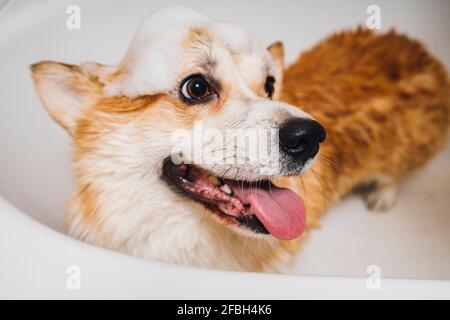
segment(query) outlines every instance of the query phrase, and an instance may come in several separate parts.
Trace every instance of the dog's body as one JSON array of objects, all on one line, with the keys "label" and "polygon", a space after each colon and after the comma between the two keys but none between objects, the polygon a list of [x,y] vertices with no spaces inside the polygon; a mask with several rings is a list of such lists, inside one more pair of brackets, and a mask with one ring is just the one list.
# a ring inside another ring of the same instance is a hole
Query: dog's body
[{"label": "dog's body", "polygon": [[[251,121],[260,125],[266,118],[275,119],[281,112],[297,118],[309,119],[308,113],[327,129],[327,138],[310,170],[303,173],[314,159],[303,159],[300,177],[271,177],[277,185],[289,187],[304,199],[308,222],[305,231],[317,225],[320,214],[346,193],[361,185],[371,185],[364,191],[367,202],[372,209],[387,209],[395,201],[396,185],[402,176],[425,163],[445,145],[449,123],[450,85],[446,71],[420,44],[393,32],[380,36],[369,31],[359,30],[335,35],[303,55],[282,74],[282,48],[280,43],[268,48],[273,60],[267,68],[277,74],[274,97],[285,103],[274,105],[261,98],[260,85],[252,85],[251,77],[260,69],[249,66],[250,61],[267,61],[267,57],[258,60],[259,49],[245,49],[231,54],[238,73],[246,84],[240,84],[238,89],[229,89],[219,111],[212,114],[187,108],[171,96],[162,94],[167,88],[154,88],[164,82],[153,83],[132,67],[140,58],[133,50],[118,68],[90,64],[78,67],[46,62],[33,66],[33,74],[38,92],[50,114],[74,137],[76,190],[66,215],[69,234],[93,244],[146,258],[198,266],[240,270],[273,270],[289,262],[298,250],[301,239],[280,240],[270,236],[251,236],[228,220],[218,223],[204,205],[178,193],[162,179],[168,131],[181,127],[191,128],[194,119],[202,118],[220,125],[234,118],[246,117],[246,126],[252,126]],[[190,33],[189,43],[215,41],[214,36],[235,33],[206,30],[197,26]],[[212,166],[204,168],[228,179],[253,179],[254,175],[249,167],[241,173],[239,169],[231,175]],[[251,100],[252,106],[258,104],[257,116],[250,111],[241,116],[242,102]],[[69,104],[81,108],[82,112],[71,110],[60,111],[61,106]],[[63,95],[58,87],[62,83],[63,88],[77,94],[72,96]],[[231,66],[217,72],[228,73]],[[292,106],[299,106],[303,111],[295,111]]]},{"label": "dog's body", "polygon": [[[302,179],[289,179],[286,183],[295,185],[299,194],[304,192],[309,214],[319,214],[340,197],[357,187],[364,187],[363,195],[369,208],[383,211],[394,205],[397,182],[407,173],[423,165],[435,154],[445,146],[450,118],[450,85],[446,69],[428,53],[421,44],[393,31],[382,35],[360,29],[334,35],[304,54],[285,71],[284,87],[282,100],[300,106],[323,124],[328,131],[328,138],[320,149],[325,161],[318,161],[313,169],[305,174]],[[317,219],[308,216],[311,225]]]}]

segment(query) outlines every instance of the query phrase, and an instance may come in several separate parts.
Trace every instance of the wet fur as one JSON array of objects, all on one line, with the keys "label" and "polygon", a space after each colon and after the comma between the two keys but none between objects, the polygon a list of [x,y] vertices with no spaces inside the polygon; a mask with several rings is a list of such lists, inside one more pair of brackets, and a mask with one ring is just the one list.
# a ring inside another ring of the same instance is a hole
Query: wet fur
[{"label": "wet fur", "polygon": [[423,165],[446,145],[449,122],[450,88],[448,75],[444,67],[426,51],[422,44],[394,31],[382,35],[363,29],[333,35],[302,55],[296,62],[286,69],[282,100],[300,106],[327,127],[327,140],[321,147],[319,161],[300,179],[286,179],[283,183],[293,186],[304,196],[310,228],[317,225],[319,215],[345,194],[362,185],[371,187],[366,189],[364,194],[376,192],[378,185],[394,186],[409,172]]},{"label": "wet fur", "polygon": [[[107,133],[118,135],[114,130],[118,123],[132,123],[136,127],[167,120],[172,128],[188,126],[196,115],[192,115],[182,106],[176,107],[174,101],[164,104],[166,96],[130,98],[118,97],[107,99],[101,97],[101,81],[91,76],[94,86],[85,89],[82,78],[78,84],[96,101],[94,105],[84,106],[83,114],[76,127],[67,128],[74,138],[74,165],[76,180],[76,190],[66,217],[70,233],[77,238],[105,247],[148,258],[206,267],[240,270],[271,271],[289,263],[298,251],[300,245],[310,230],[319,225],[319,218],[329,207],[344,195],[362,185],[384,185],[395,186],[403,176],[424,164],[445,146],[449,122],[449,99],[450,85],[446,69],[417,42],[395,32],[379,34],[360,29],[333,35],[305,53],[284,71],[283,90],[279,99],[290,104],[300,106],[325,126],[328,134],[314,166],[301,177],[275,179],[277,184],[290,187],[303,196],[307,210],[307,231],[299,240],[281,241],[270,238],[257,239],[240,236],[212,220],[202,206],[189,200],[169,203],[174,210],[189,208],[199,213],[194,216],[185,215],[169,221],[164,216],[154,229],[142,229],[142,222],[138,218],[142,210],[151,210],[152,200],[133,190],[153,187],[147,182],[143,185],[138,177],[131,177],[120,168],[128,166],[127,161],[115,164],[105,161],[103,157],[111,155],[120,159],[123,146],[108,145]],[[33,66],[33,74],[38,92],[45,90],[40,77],[50,68],[43,63]],[[150,242],[159,246],[159,251],[148,254],[144,247]],[[282,44],[276,44],[271,51],[282,61]],[[165,240],[167,230],[179,238],[175,245]],[[133,232],[133,239],[122,233],[125,226]],[[109,211],[106,217],[98,213],[105,208]],[[41,95],[44,105],[48,104],[47,98]],[[133,144],[133,141],[123,140],[123,144]],[[134,133],[130,131],[127,138],[132,138]],[[369,194],[376,189],[366,189]],[[203,235],[196,240],[199,231]],[[75,74],[85,72],[78,69]]]}]

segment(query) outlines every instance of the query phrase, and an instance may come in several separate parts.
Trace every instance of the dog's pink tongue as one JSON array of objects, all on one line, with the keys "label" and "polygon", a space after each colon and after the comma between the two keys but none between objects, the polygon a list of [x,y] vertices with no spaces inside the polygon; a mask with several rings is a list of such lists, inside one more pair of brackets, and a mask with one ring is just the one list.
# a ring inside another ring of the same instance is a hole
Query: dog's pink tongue
[{"label": "dog's pink tongue", "polygon": [[257,186],[243,185],[235,181],[226,181],[238,198],[243,202],[250,205],[252,211],[271,234],[281,240],[291,240],[299,237],[303,232],[306,222],[305,208],[302,199],[295,193],[289,189],[283,188],[279,188],[273,185],[269,188],[258,188]]}]

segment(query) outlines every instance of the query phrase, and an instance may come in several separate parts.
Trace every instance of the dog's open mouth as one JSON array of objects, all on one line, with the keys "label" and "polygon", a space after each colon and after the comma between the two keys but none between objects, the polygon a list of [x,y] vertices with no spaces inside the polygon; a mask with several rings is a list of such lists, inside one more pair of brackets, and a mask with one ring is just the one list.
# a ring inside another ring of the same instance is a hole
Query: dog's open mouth
[{"label": "dog's open mouth", "polygon": [[183,191],[190,197],[204,204],[208,209],[228,223],[234,223],[245,227],[257,233],[270,234],[281,240],[291,240],[299,237],[302,233],[306,224],[305,209],[302,199],[290,189],[277,187],[268,180],[264,180],[256,182],[248,182],[240,180],[222,179],[196,166],[184,164],[175,165],[169,158],[163,164],[163,172],[166,179]]}]

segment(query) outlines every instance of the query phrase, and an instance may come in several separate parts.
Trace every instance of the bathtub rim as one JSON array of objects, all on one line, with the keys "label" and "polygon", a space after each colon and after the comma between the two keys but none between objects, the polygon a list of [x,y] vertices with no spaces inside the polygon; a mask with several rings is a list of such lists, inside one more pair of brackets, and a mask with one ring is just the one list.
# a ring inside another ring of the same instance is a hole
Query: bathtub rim
[{"label": "bathtub rim", "polygon": [[[251,273],[211,270],[149,261],[104,249],[76,240],[37,221],[11,204],[0,195],[0,261],[7,262],[0,264],[0,290],[0,297],[5,299],[22,298],[90,299],[95,298],[114,299],[119,298],[132,299],[398,299],[450,299],[450,280],[426,280],[382,279],[380,290],[369,290],[366,286],[366,278]],[[79,262],[81,269],[81,290],[69,290],[66,286],[67,277],[66,268]]]}]

